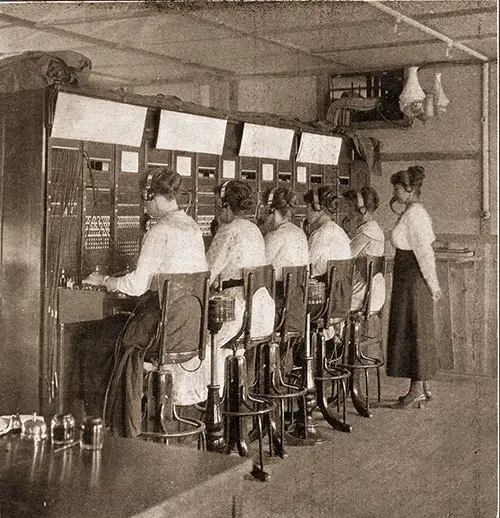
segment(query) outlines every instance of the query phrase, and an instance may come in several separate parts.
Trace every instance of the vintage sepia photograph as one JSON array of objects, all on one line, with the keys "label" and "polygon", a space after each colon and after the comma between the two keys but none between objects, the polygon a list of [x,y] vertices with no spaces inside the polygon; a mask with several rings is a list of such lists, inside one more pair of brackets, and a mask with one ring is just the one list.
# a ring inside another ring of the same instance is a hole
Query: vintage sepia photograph
[{"label": "vintage sepia photograph", "polygon": [[498,4],[493,0],[256,0],[0,1],[0,518],[498,518]]}]

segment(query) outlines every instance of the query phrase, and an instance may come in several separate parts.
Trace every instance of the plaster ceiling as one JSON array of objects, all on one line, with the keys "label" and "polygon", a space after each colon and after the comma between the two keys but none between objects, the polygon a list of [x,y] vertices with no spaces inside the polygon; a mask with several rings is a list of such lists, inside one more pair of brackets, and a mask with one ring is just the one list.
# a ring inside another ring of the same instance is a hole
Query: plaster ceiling
[{"label": "plaster ceiling", "polygon": [[[1,2],[0,7],[0,58],[30,50],[74,50],[88,56],[93,62],[91,84],[128,87],[220,79],[237,80],[250,77],[292,76],[322,73],[366,72],[434,63],[475,63],[497,60],[497,5],[495,1],[404,1],[374,2],[335,1],[241,2],[22,2]],[[381,9],[380,4],[394,10],[400,17]],[[425,27],[414,27],[405,17]],[[447,38],[454,42],[448,49]]]}]

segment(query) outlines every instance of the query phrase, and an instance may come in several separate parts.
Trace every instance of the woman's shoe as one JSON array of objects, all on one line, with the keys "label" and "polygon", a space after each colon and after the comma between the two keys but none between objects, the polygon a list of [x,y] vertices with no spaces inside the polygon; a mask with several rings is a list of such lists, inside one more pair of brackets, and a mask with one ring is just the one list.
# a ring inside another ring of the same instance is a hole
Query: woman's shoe
[{"label": "woman's shoe", "polygon": [[[433,395],[426,381],[423,384],[423,388],[425,396],[427,401],[431,401],[433,399]],[[402,403],[407,396],[408,395],[404,396],[399,396],[398,399]]]},{"label": "woman's shoe", "polygon": [[428,401],[432,400],[433,396],[429,386],[428,384],[429,383],[424,381],[423,384],[423,388],[426,398]]},{"label": "woman's shoe", "polygon": [[424,407],[427,401],[426,395],[427,394],[423,393],[414,398],[410,398],[407,396],[401,396],[398,401],[398,402],[391,406],[391,408],[398,409],[420,408]]}]

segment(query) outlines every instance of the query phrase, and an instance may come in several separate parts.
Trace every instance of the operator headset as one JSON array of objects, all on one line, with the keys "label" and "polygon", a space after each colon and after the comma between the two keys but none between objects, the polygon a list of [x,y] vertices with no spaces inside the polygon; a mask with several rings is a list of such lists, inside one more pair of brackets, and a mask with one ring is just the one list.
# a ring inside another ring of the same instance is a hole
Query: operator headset
[{"label": "operator headset", "polygon": [[152,188],[152,184],[153,174],[149,173],[147,176],[146,182],[145,186],[142,191],[142,197],[144,201],[152,201],[154,198],[155,194],[156,194]]},{"label": "operator headset", "polygon": [[[398,214],[396,215],[401,216],[404,211],[398,211],[394,208],[394,204],[398,203],[397,197],[393,196],[390,201],[389,204],[391,209],[393,213]],[[411,185],[407,185],[406,187],[405,185],[405,190],[408,194],[409,193],[413,192],[413,188]]]},{"label": "operator headset", "polygon": [[320,201],[319,198],[319,194],[317,189],[313,188],[312,190],[312,194],[313,200],[312,206],[315,212],[316,211],[320,211],[321,209]]},{"label": "operator headset", "polygon": [[272,205],[276,188],[272,188],[268,196],[267,202],[266,204],[269,209],[270,209],[270,212],[274,211],[273,207],[272,209]]},{"label": "operator headset", "polygon": [[357,205],[357,209],[361,215],[365,215],[367,213],[367,209],[364,203],[364,200],[362,195],[360,191],[356,191]]},{"label": "operator headset", "polygon": [[227,187],[230,182],[230,180],[227,180],[222,184],[220,192],[220,199],[222,203],[223,208],[225,208],[227,206],[227,202],[225,201],[226,191]]}]

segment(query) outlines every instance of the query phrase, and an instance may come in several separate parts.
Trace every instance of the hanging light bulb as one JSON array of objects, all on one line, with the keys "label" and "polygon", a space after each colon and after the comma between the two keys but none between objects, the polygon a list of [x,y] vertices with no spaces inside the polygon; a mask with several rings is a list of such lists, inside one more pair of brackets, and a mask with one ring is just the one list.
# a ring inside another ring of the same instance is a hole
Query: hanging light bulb
[{"label": "hanging light bulb", "polygon": [[450,101],[446,96],[443,89],[441,82],[441,72],[435,72],[433,92],[434,94],[434,103],[435,109],[438,114],[441,114],[445,112]]},{"label": "hanging light bulb", "polygon": [[399,105],[402,112],[409,117],[410,122],[424,111],[424,103],[426,96],[419,83],[417,73],[418,67],[414,66],[408,67],[408,78],[403,90],[399,97]]}]

